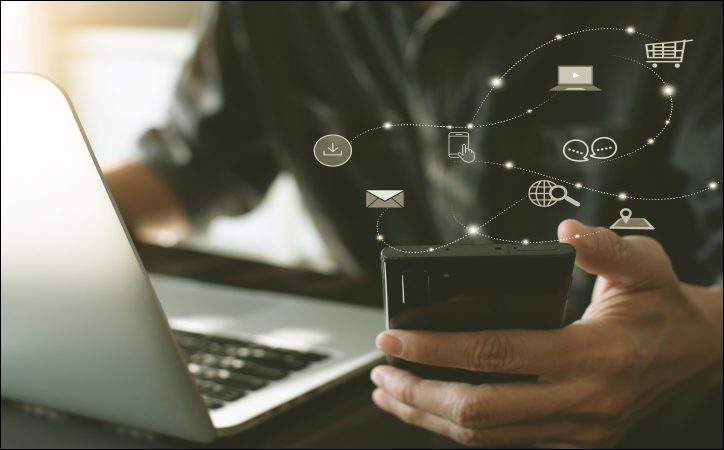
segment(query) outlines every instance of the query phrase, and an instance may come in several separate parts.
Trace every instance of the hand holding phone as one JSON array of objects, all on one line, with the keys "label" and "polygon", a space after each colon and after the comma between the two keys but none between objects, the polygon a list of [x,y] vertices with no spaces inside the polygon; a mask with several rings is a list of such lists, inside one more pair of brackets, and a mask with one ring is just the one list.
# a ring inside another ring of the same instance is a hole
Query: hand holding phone
[{"label": "hand holding phone", "polygon": [[[431,253],[406,253],[387,248],[382,251],[383,292],[388,329],[400,328],[439,331],[474,331],[500,329],[548,329],[562,326],[565,306],[568,295],[575,256],[575,248],[566,244],[524,244],[457,245]],[[475,383],[532,379],[536,374],[526,376],[503,374],[485,374],[456,369],[427,366],[392,358],[389,363],[406,369],[426,378]],[[428,247],[415,246],[400,248],[404,250],[417,251]]]}]

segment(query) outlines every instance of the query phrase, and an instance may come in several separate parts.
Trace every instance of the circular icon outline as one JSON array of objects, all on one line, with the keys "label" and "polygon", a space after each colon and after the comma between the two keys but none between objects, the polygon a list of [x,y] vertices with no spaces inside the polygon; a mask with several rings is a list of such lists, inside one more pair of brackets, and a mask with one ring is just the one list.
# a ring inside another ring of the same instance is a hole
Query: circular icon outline
[{"label": "circular icon outline", "polygon": [[[342,166],[348,162],[351,159],[353,150],[351,143],[347,138],[341,135],[337,134],[328,134],[319,138],[315,143],[313,147],[313,153],[316,160],[322,165],[326,167],[334,168]],[[317,153],[317,145],[324,139],[329,137],[340,138],[345,142],[349,149],[349,155],[341,162],[337,164],[328,164],[321,159]]]},{"label": "circular icon outline", "polygon": [[[583,162],[588,161],[588,157],[591,152],[589,147],[587,143],[580,139],[571,139],[564,144],[562,148],[562,152],[565,158],[573,162]],[[566,147],[573,142],[577,142],[581,143],[585,146],[586,150],[586,154],[580,159],[574,159],[568,156],[566,152]]]},{"label": "circular icon outline", "polygon": [[[595,139],[592,143],[590,147],[590,158],[602,160],[608,159],[612,157],[617,153],[618,147],[617,142],[612,138],[606,136],[602,136]],[[614,145],[613,151],[610,155],[603,157],[597,156],[594,150],[596,142],[602,139],[607,139],[611,141]]]}]

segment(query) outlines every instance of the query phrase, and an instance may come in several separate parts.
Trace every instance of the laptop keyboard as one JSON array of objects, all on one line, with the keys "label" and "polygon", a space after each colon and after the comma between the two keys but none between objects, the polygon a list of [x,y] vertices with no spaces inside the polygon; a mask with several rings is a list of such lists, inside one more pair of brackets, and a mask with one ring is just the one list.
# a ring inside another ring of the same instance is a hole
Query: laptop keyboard
[{"label": "laptop keyboard", "polygon": [[218,409],[226,403],[240,399],[249,392],[262,388],[270,383],[284,378],[293,372],[301,370],[312,364],[326,359],[329,355],[315,352],[306,352],[267,346],[245,340],[207,335],[177,330],[172,330],[187,359],[189,370],[194,376],[208,409]]}]

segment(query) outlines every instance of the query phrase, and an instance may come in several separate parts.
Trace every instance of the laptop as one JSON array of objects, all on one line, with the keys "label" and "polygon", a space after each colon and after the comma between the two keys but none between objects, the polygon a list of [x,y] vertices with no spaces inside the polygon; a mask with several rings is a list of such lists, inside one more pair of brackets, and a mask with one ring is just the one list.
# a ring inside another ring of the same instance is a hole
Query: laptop
[{"label": "laptop", "polygon": [[147,274],[109,192],[73,107],[61,89],[45,78],[30,74],[2,73],[1,193],[2,235],[2,327],[1,396],[202,443],[236,433],[368,369],[381,360],[382,354],[374,348],[375,335],[385,327],[382,310],[275,293],[225,287],[172,277]]},{"label": "laptop", "polygon": [[558,85],[551,89],[551,91],[599,91],[602,90],[593,85],[593,66],[558,66]]}]

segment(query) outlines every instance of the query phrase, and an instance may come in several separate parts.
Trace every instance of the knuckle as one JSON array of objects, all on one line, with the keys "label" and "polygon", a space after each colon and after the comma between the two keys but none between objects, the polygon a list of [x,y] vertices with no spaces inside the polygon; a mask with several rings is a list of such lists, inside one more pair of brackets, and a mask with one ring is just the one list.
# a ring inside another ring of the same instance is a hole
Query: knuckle
[{"label": "knuckle", "polygon": [[609,242],[610,247],[613,253],[613,257],[618,261],[625,261],[628,257],[630,251],[630,247],[627,241],[621,238],[613,232],[608,229],[605,234]]},{"label": "knuckle", "polygon": [[504,332],[496,331],[476,340],[472,343],[468,352],[467,359],[468,367],[475,370],[494,372],[500,372],[505,370],[511,366],[514,359],[514,352],[510,337]]},{"label": "knuckle", "polygon": [[642,358],[641,351],[633,340],[622,335],[610,342],[604,354],[604,358],[603,365],[608,372],[615,375],[621,375],[630,374],[638,366],[638,362]]},{"label": "knuckle", "polygon": [[418,383],[414,381],[409,381],[401,385],[399,389],[399,398],[403,403],[410,404],[414,403],[416,397],[416,393],[418,385]]},{"label": "knuckle", "polygon": [[452,420],[461,427],[470,428],[475,428],[481,423],[485,423],[485,412],[481,405],[466,396],[458,396],[455,404],[453,408]]}]

